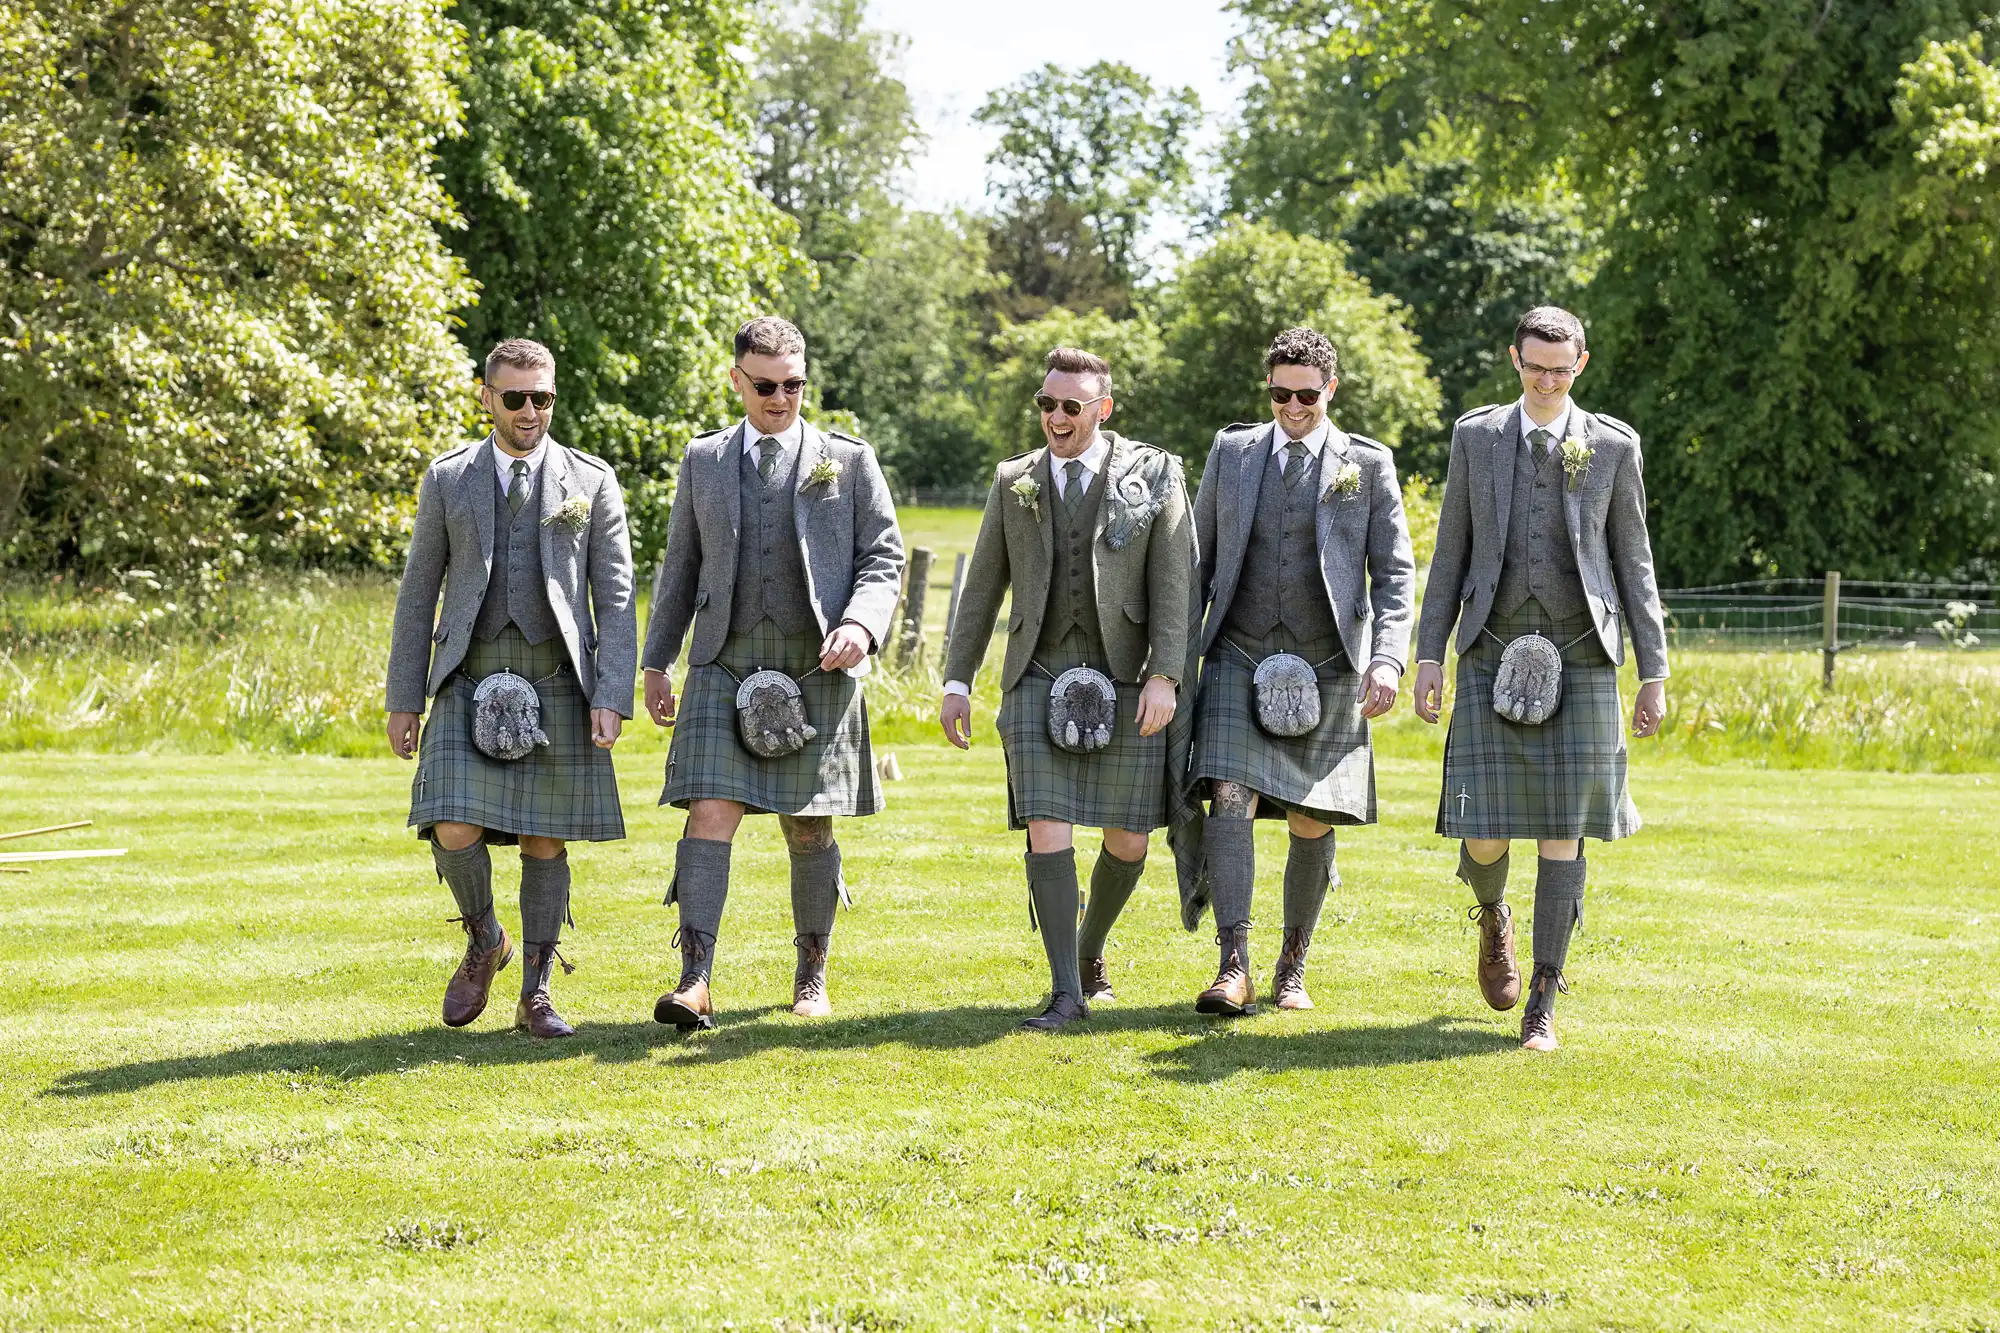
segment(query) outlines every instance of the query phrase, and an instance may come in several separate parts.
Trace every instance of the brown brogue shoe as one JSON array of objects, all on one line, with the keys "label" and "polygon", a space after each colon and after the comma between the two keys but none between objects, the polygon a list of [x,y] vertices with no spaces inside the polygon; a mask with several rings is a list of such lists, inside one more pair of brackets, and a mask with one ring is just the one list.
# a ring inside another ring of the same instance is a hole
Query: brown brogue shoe
[{"label": "brown brogue shoe", "polygon": [[1115,995],[1109,979],[1107,961],[1102,957],[1085,957],[1079,959],[1084,997],[1087,1003],[1105,1003],[1115,1001]]},{"label": "brown brogue shoe", "polygon": [[514,1027],[539,1039],[567,1038],[575,1035],[575,1029],[564,1020],[554,1008],[547,991],[538,991],[518,1003]]},{"label": "brown brogue shoe", "polygon": [[1553,1052],[1560,1046],[1553,1029],[1552,1016],[1556,994],[1568,991],[1566,981],[1557,969],[1537,968],[1530,983],[1528,1000],[1523,1012],[1522,1027],[1522,1048],[1542,1052]]},{"label": "brown brogue shoe", "polygon": [[830,938],[825,935],[802,935],[795,937],[797,960],[795,969],[793,1015],[807,1018],[830,1017],[832,1012],[826,989],[826,971]]},{"label": "brown brogue shoe", "polygon": [[1079,997],[1058,992],[1053,993],[1041,1013],[1022,1022],[1020,1027],[1025,1030],[1043,1032],[1055,1032],[1073,1023],[1089,1019],[1089,1005]]},{"label": "brown brogue shoe", "polygon": [[1248,924],[1220,928],[1216,938],[1221,954],[1218,975],[1213,984],[1197,996],[1195,1010],[1201,1014],[1233,1017],[1254,1014],[1256,1009],[1254,986],[1248,959]]},{"label": "brown brogue shoe", "polygon": [[1305,962],[1311,939],[1310,933],[1300,929],[1285,929],[1283,943],[1274,974],[1273,991],[1277,1007],[1288,1010],[1309,1010],[1315,1007],[1305,985]]},{"label": "brown brogue shoe", "polygon": [[1515,955],[1514,931],[1510,908],[1503,902],[1492,904],[1478,904],[1469,909],[1468,916],[1480,926],[1477,974],[1483,996],[1491,1008],[1498,1011],[1510,1010],[1519,1000],[1521,981]]},{"label": "brown brogue shoe", "polygon": [[658,998],[654,1012],[655,1021],[676,1026],[681,1031],[708,1030],[714,1027],[712,1002],[707,967],[713,948],[714,938],[684,927],[676,931],[672,944],[682,953],[683,969],[681,977],[674,990]]},{"label": "brown brogue shoe", "polygon": [[499,945],[489,950],[480,949],[470,923],[464,923],[467,936],[466,952],[447,985],[442,1007],[442,1020],[449,1027],[463,1027],[475,1021],[487,1006],[492,983],[496,974],[507,967],[513,956],[513,944],[502,927]]}]

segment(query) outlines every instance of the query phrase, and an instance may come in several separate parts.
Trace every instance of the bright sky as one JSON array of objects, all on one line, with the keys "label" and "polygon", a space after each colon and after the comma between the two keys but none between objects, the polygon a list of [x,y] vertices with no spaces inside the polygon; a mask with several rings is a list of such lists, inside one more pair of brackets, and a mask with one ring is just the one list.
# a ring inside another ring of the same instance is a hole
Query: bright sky
[{"label": "bright sky", "polygon": [[[910,183],[909,198],[917,207],[977,206],[985,195],[985,156],[999,136],[970,119],[988,93],[1051,61],[1072,70],[1105,58],[1125,62],[1160,86],[1193,85],[1210,117],[1233,112],[1237,96],[1225,73],[1226,47],[1238,24],[1218,0],[1009,0],[1002,4],[923,0],[870,0],[869,26],[899,32],[909,39],[902,76],[911,91],[930,144]],[[1203,143],[1213,142],[1213,125]]]}]

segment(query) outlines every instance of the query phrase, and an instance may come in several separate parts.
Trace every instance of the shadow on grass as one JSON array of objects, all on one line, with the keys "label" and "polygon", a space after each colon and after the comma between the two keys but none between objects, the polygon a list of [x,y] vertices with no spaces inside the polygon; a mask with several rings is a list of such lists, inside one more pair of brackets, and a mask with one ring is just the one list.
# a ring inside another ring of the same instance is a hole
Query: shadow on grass
[{"label": "shadow on grass", "polygon": [[583,1024],[574,1039],[544,1042],[504,1029],[450,1030],[435,1026],[345,1040],[302,1040],[252,1045],[215,1053],[127,1063],[63,1074],[43,1092],[50,1097],[87,1097],[138,1091],[160,1084],[261,1074],[294,1074],[309,1079],[355,1081],[443,1063],[476,1066],[532,1065],[589,1058],[600,1063],[631,1063],[667,1054],[667,1065],[709,1064],[754,1058],[773,1051],[826,1052],[897,1045],[915,1049],[969,1050],[1010,1037],[1069,1046],[1097,1035],[1146,1032],[1190,1038],[1145,1057],[1157,1077],[1182,1082],[1216,1081],[1244,1070],[1329,1069],[1456,1059],[1512,1048],[1512,1038],[1465,1019],[1442,1015],[1410,1025],[1246,1031],[1229,1021],[1198,1018],[1184,1005],[1127,1008],[1099,1007],[1081,1029],[1049,1037],[1018,1032],[1027,1008],[968,1006],[794,1022],[785,1006],[771,1005],[721,1014],[715,1031],[688,1035],[650,1021]]}]

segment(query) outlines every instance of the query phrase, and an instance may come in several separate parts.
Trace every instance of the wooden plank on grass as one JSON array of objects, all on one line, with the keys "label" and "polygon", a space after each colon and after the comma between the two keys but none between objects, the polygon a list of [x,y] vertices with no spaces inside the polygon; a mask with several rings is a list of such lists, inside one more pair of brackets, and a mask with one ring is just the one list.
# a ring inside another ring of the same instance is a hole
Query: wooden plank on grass
[{"label": "wooden plank on grass", "polygon": [[1,834],[0,841],[16,840],[51,833],[89,827],[94,822],[88,819],[74,822]]},{"label": "wooden plank on grass", "polygon": [[0,854],[0,863],[41,862],[78,859],[123,857],[128,849],[113,849],[15,853]]}]

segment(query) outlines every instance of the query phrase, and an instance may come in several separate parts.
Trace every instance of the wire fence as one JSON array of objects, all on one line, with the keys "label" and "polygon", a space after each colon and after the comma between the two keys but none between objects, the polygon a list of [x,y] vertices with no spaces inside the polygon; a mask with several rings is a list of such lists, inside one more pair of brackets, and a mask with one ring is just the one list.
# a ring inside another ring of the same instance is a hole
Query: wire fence
[{"label": "wire fence", "polygon": [[1836,651],[1863,646],[1937,648],[2000,647],[2000,585],[1844,580],[1836,573],[1824,579],[1770,579],[1662,591],[1668,629],[1679,644],[1711,643],[1748,648],[1819,647]]}]

